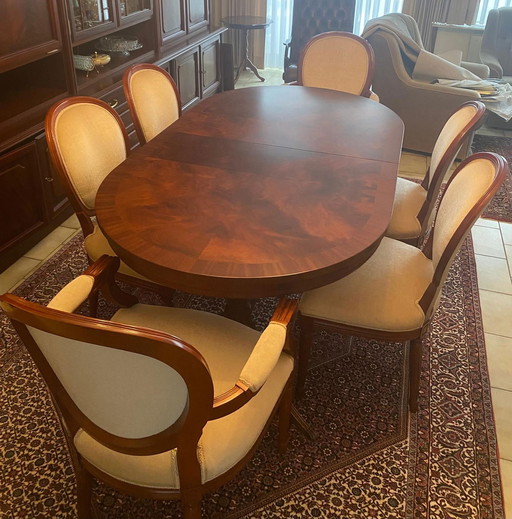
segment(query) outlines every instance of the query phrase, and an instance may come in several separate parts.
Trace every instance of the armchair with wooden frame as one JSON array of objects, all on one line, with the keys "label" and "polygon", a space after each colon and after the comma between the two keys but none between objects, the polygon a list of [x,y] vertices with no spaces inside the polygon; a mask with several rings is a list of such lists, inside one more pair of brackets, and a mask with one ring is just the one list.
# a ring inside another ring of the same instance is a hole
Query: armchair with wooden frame
[{"label": "armchair with wooden frame", "polygon": [[128,67],[123,76],[123,87],[140,143],[143,145],[154,137],[179,118],[182,112],[180,97],[177,86],[171,76],[162,68],[152,64],[141,63]]},{"label": "armchair with wooden frame", "polygon": [[299,307],[300,336],[298,390],[300,396],[304,391],[314,331],[319,328],[336,330],[344,334],[391,342],[403,342],[409,345],[407,349],[409,368],[409,410],[417,412],[422,358],[422,340],[441,297],[441,290],[451,265],[469,231],[505,179],[509,169],[505,158],[493,153],[477,153],[461,163],[451,178],[441,199],[432,231],[421,249],[404,242],[384,237],[373,256],[359,268],[335,283],[304,293]]},{"label": "armchair with wooden frame", "polygon": [[[289,332],[298,302],[284,298],[280,301],[269,324],[262,333],[218,315],[196,310],[138,304],[133,296],[123,293],[114,283],[119,258],[103,256],[57,294],[46,307],[9,294],[0,295],[0,306],[10,319],[48,385],[62,423],[75,470],[78,486],[78,518],[92,519],[91,496],[92,476],[123,492],[143,498],[181,500],[184,519],[199,519],[201,515],[201,496],[228,481],[247,463],[263,436],[274,414],[279,411],[279,447],[282,453],[286,449],[291,411],[294,360]],[[100,289],[122,307],[110,320],[97,319],[73,313],[91,294]]]},{"label": "armchair with wooden frame", "polygon": [[[95,221],[95,197],[100,184],[113,169],[126,159],[130,152],[128,136],[122,120],[115,110],[103,101],[90,97],[78,96],[65,99],[54,104],[46,115],[45,126],[49,152],[52,162],[60,177],[80,223],[84,238],[84,245],[90,264],[105,254],[112,256],[116,255],[105,236]],[[174,291],[153,282],[138,273],[122,262],[118,274],[119,279],[135,286],[144,287],[160,293],[167,302],[171,302]],[[96,302],[93,296],[90,301],[92,316],[96,311]]]},{"label": "armchair with wooden frame", "polygon": [[318,34],[331,31],[342,31],[349,32],[353,31],[355,0],[294,0],[291,35],[290,40],[285,43],[286,47],[284,61],[284,68],[283,79],[286,84],[298,80],[297,68],[301,52],[304,47],[311,38]]}]

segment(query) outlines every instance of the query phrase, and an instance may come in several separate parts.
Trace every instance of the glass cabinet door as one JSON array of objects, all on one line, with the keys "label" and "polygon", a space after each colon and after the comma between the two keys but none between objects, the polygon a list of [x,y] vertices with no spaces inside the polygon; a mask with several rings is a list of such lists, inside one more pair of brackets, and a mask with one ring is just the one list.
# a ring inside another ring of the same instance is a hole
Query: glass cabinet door
[{"label": "glass cabinet door", "polygon": [[1,0],[0,5],[1,9],[0,24],[0,72],[25,64],[60,50],[62,46],[55,0]]},{"label": "glass cabinet door", "polygon": [[74,33],[78,34],[84,31],[101,28],[106,25],[114,23],[112,0],[71,0],[73,11]]},{"label": "glass cabinet door", "polygon": [[136,14],[151,9],[151,4],[150,0],[120,0],[119,4],[120,6],[120,14],[122,18]]}]

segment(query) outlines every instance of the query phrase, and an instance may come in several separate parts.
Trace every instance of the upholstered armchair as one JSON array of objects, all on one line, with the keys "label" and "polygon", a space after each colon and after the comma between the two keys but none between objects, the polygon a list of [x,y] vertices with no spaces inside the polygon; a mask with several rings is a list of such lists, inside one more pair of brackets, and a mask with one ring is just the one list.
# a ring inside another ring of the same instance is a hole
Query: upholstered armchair
[{"label": "upholstered armchair", "polygon": [[[235,476],[247,463],[275,413],[279,411],[279,449],[285,452],[291,410],[294,361],[289,333],[297,302],[284,298],[280,301],[267,327],[262,333],[216,314],[196,310],[139,304],[133,296],[124,293],[112,282],[119,263],[119,258],[103,256],[80,276],[69,283],[45,307],[9,294],[0,295],[0,307],[8,315],[47,384],[60,417],[76,475],[79,519],[93,518],[91,486],[93,477],[120,491],[146,499],[180,499],[184,519],[201,519],[201,495],[210,492]],[[96,319],[73,313],[97,289],[122,306],[110,320]]]},{"label": "upholstered armchair", "polygon": [[[462,104],[467,101],[480,99],[479,93],[473,90],[454,87],[413,78],[414,63],[404,51],[404,47],[396,34],[403,31],[405,40],[415,42],[417,27],[415,22],[411,17],[398,13],[393,13],[368,22],[363,35],[373,48],[375,56],[375,71],[371,89],[380,97],[380,102],[391,109],[401,117],[405,125],[403,148],[431,154],[437,139],[447,119]],[[381,21],[387,25],[394,24],[396,28],[395,34],[386,30],[367,30]],[[459,158],[465,158],[472,140],[467,140],[460,151]],[[416,43],[418,49],[423,46]]]},{"label": "upholstered armchair", "polygon": [[504,78],[507,82],[512,83],[512,7],[504,7],[490,10],[488,16],[483,36],[480,54],[481,61],[489,67],[490,71],[490,76],[494,78]]},{"label": "upholstered armchair", "polygon": [[355,0],[294,0],[291,39],[285,43],[286,47],[284,62],[284,68],[283,79],[286,84],[297,80],[297,66],[302,49],[312,37],[323,32],[336,31],[353,32],[353,27]]}]

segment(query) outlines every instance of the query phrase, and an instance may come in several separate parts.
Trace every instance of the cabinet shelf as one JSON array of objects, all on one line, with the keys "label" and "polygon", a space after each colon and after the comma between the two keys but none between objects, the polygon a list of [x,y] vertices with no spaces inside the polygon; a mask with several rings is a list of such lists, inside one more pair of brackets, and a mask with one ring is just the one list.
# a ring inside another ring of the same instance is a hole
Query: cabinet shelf
[{"label": "cabinet shelf", "polygon": [[78,93],[81,95],[91,95],[97,91],[105,89],[108,85],[113,85],[121,80],[125,69],[132,64],[140,62],[150,62],[154,61],[155,53],[153,50],[144,52],[144,48],[136,51],[131,52],[130,56],[122,57],[116,57],[111,54],[111,60],[109,64],[99,67],[88,74],[80,70],[76,70]]}]

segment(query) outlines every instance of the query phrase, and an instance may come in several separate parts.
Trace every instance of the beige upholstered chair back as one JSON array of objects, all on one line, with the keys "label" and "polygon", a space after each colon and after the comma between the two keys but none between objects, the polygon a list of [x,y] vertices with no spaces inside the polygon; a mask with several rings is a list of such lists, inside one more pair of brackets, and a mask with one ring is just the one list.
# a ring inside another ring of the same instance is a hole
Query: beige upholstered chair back
[{"label": "beige upholstered chair back", "polygon": [[95,197],[100,184],[109,173],[127,157],[127,142],[126,133],[117,113],[105,103],[95,99],[83,97],[77,97],[64,100],[53,107],[48,114],[46,124],[48,142],[53,161],[60,173],[65,176],[75,195],[83,206],[90,211],[94,211]]},{"label": "beige upholstered chair back", "polygon": [[[441,164],[446,172],[449,170],[454,161],[462,142],[454,152],[450,153],[450,161],[446,163],[440,164],[443,158],[450,150],[450,146],[458,140],[461,134],[466,134],[469,130],[474,129],[474,125],[468,128],[468,126],[473,120],[479,111],[479,105],[482,103],[473,102],[463,104],[460,109],[455,112],[448,120],[441,131],[435,144],[431,158],[430,167],[430,172],[434,173]],[[430,174],[429,185],[434,175]]]},{"label": "beige upholstered chair back", "polygon": [[179,118],[181,114],[181,106],[177,88],[173,80],[167,72],[157,66],[146,64],[140,64],[132,67],[125,72],[124,81],[125,94],[138,132],[139,140],[143,144],[149,141]]},{"label": "beige upholstered chair back", "polygon": [[449,182],[440,202],[430,240],[426,246],[431,249],[431,255],[435,271],[434,276],[434,282],[436,286],[436,292],[433,298],[429,317],[434,310],[439,299],[440,292],[452,263],[469,231],[496,192],[508,173],[508,166],[504,158],[493,153],[478,153],[468,158],[459,166]]},{"label": "beige upholstered chair back", "polygon": [[298,79],[300,85],[336,90],[368,97],[374,69],[374,57],[372,48],[365,40],[351,33],[341,32],[327,32],[313,37],[303,49],[299,63]]},{"label": "beige upholstered chair back", "polygon": [[81,290],[86,294],[92,283],[84,275],[74,280],[69,293],[57,295],[46,308],[11,296],[2,304],[37,364],[58,403],[80,428],[105,445],[126,454],[156,454],[176,447],[179,434],[190,434],[198,440],[213,404],[213,384],[205,361],[195,349],[165,333],[77,315],[59,310],[74,306]]},{"label": "beige upholstered chair back", "polygon": [[477,101],[468,101],[452,114],[443,127],[435,143],[428,172],[428,185],[429,197],[432,201],[428,211],[423,220],[425,223],[424,228],[428,229],[431,223],[432,215],[436,200],[443,182],[448,181],[447,175],[462,147],[468,139],[471,139],[474,131],[482,124],[486,111],[484,103]]},{"label": "beige upholstered chair back", "polygon": [[181,376],[167,365],[151,357],[138,353],[129,352],[56,335],[29,327],[30,333],[61,383],[76,405],[85,416],[100,428],[111,434],[126,438],[144,438],[161,432],[174,424],[183,413],[187,402],[187,387]]}]

